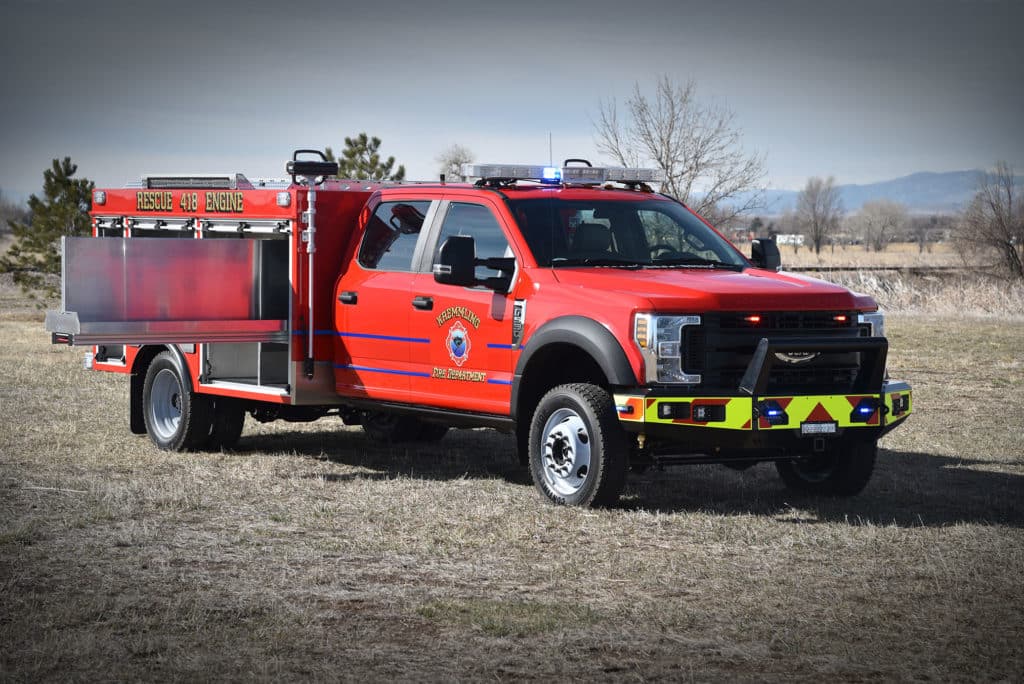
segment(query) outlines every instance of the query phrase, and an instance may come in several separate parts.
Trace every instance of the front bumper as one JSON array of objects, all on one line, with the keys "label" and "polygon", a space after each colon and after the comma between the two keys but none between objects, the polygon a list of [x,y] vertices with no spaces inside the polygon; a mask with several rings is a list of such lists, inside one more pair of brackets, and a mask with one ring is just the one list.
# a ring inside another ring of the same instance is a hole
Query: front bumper
[{"label": "front bumper", "polygon": [[874,440],[906,420],[913,410],[912,390],[906,382],[884,381],[880,392],[843,395],[748,396],[674,396],[642,390],[614,394],[617,415],[624,429],[663,441],[679,443],[683,450],[707,453],[727,449],[797,449],[814,439]]}]

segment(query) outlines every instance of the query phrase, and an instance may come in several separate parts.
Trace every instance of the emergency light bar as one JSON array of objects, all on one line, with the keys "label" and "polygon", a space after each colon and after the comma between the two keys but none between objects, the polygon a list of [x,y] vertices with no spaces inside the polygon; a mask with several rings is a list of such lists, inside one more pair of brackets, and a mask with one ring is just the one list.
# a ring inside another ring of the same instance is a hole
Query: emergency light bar
[{"label": "emergency light bar", "polygon": [[639,183],[664,182],[664,174],[660,169],[646,168],[573,166],[558,167],[535,165],[487,164],[475,164],[467,163],[462,166],[462,176],[486,179],[513,180],[532,180],[544,183],[572,185],[597,185],[607,182],[614,182],[630,184]]},{"label": "emergency light bar", "polygon": [[562,170],[557,167],[533,165],[487,164],[477,164],[467,163],[462,165],[462,176],[467,177],[494,179],[523,180],[536,180],[546,182],[560,182]]}]

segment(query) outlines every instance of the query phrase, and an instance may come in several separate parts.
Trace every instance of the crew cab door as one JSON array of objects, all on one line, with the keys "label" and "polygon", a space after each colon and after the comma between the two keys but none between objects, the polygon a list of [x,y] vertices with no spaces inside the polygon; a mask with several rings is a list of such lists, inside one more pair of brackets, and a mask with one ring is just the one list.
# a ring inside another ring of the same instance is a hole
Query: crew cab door
[{"label": "crew cab door", "polygon": [[429,339],[409,333],[413,294],[414,266],[420,262],[426,233],[422,229],[430,224],[438,203],[420,199],[394,200],[390,198],[377,206],[369,219],[354,261],[339,278],[335,288],[335,382],[337,390],[341,395],[407,402],[411,379],[419,372],[412,360],[424,354]]},{"label": "crew cab door", "polygon": [[[410,377],[413,402],[443,408],[508,415],[510,404],[514,354],[512,340],[513,296],[481,286],[465,287],[437,283],[430,271],[430,264],[435,263],[440,247],[449,236],[461,235],[474,237],[477,258],[514,256],[501,217],[492,203],[462,200],[445,200],[439,209],[439,218],[428,242],[429,250],[413,283],[412,293],[417,304],[410,314],[410,336],[428,341],[428,345],[413,360],[416,373]],[[499,272],[478,265],[477,278],[496,276]]]}]

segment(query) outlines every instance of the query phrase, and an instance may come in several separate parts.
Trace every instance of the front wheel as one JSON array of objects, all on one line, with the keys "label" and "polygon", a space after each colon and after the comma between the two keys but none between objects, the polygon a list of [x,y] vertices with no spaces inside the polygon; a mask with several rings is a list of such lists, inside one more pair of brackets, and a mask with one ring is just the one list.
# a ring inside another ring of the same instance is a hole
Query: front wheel
[{"label": "front wheel", "polygon": [[210,434],[211,428],[209,400],[193,390],[190,379],[173,354],[165,351],[155,357],[147,370],[143,388],[143,405],[146,430],[153,443],[162,450],[181,451],[201,448]]},{"label": "front wheel", "polygon": [[592,384],[575,383],[554,387],[540,401],[532,419],[529,436],[529,461],[532,478],[539,491],[554,503],[577,506],[596,506],[612,504],[617,500],[624,486],[628,463],[627,439],[618,422],[611,396],[603,389]]},{"label": "front wheel", "polygon": [[826,496],[853,496],[860,493],[866,486],[872,475],[877,453],[876,442],[869,442],[850,445],[836,446],[824,452],[801,459],[776,462],[776,469],[787,488],[803,494]]}]

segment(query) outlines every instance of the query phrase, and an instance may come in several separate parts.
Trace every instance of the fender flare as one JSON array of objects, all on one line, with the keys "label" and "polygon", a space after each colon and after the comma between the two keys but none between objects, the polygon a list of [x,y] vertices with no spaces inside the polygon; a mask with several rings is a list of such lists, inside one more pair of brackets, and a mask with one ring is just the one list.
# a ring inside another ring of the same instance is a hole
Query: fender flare
[{"label": "fender flare", "polygon": [[555,318],[547,322],[531,335],[520,356],[514,372],[511,399],[511,416],[516,419],[521,382],[526,369],[535,355],[551,344],[569,344],[580,348],[594,359],[612,386],[628,386],[640,384],[619,341],[610,330],[600,323],[588,317],[576,315],[569,315]]}]

